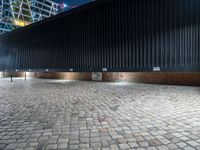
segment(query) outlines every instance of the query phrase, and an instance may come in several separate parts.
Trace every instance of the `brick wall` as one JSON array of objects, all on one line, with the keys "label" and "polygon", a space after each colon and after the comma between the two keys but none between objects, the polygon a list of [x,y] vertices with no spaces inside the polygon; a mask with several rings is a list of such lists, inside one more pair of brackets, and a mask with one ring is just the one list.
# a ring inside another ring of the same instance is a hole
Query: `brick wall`
[{"label": "brick wall", "polygon": [[[171,73],[165,73],[159,72],[155,73],[151,73],[145,72],[147,73],[141,72],[125,72],[121,73],[113,72],[103,72],[102,75],[102,80],[111,82],[114,81],[124,81],[140,83],[162,84],[179,85],[195,85],[199,86],[200,84],[200,73],[175,73],[177,72]],[[91,81],[92,79],[92,73],[86,72],[81,73],[69,72],[62,72],[48,73],[44,73],[38,72],[36,73],[27,73],[27,77],[32,77],[50,79],[57,79],[76,80],[80,80]],[[24,77],[25,74],[21,72],[16,72],[18,73],[13,73],[13,77]],[[5,77],[6,76],[9,77],[11,73],[3,73]]]}]

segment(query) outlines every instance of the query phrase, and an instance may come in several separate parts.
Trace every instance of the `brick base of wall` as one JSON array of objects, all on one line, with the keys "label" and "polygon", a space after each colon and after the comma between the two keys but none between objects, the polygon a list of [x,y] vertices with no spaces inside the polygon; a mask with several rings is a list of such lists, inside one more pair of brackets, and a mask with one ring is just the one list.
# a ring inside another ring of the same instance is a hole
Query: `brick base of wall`
[{"label": "brick base of wall", "polygon": [[[157,73],[139,72],[103,72],[102,75],[102,81],[106,81],[110,82],[117,81],[123,81],[141,83],[161,84],[180,85],[194,85],[199,86],[200,84],[200,73],[187,73],[189,72],[183,73],[177,73],[175,72],[171,73],[155,72]],[[36,78],[55,79],[77,80],[81,80],[90,81],[92,80],[92,73],[86,72],[81,73],[69,72],[63,72],[45,73],[38,72],[34,73],[27,73],[26,76],[29,77]],[[13,78],[14,77],[24,77],[26,73],[18,72],[16,73],[12,73]],[[5,77],[10,77],[11,73],[1,73],[1,77],[2,75]]]}]

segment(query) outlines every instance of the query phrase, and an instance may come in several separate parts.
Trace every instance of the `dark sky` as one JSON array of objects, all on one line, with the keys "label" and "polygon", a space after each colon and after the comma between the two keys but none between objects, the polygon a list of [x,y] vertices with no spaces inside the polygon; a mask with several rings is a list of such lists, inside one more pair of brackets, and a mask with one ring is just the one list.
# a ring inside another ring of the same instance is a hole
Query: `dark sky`
[{"label": "dark sky", "polygon": [[63,2],[67,4],[67,5],[74,6],[80,5],[91,1],[92,0],[52,0],[59,3],[63,3]]}]

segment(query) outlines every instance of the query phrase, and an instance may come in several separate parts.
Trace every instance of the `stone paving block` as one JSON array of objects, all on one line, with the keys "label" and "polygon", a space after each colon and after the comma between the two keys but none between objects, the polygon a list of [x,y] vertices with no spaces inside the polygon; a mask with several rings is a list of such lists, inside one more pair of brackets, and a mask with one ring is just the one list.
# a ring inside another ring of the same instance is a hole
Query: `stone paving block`
[{"label": "stone paving block", "polygon": [[67,148],[72,149],[79,149],[79,146],[77,145],[69,145],[69,147]]},{"label": "stone paving block", "polygon": [[87,82],[78,81],[70,82],[50,80],[29,80],[25,83],[17,79],[12,84],[6,79],[0,79],[0,149],[19,149],[32,150],[57,149],[64,150],[69,149],[86,150],[97,150],[140,149],[152,150],[156,149],[160,150],[175,149],[199,149],[200,145],[200,100],[199,102],[200,93],[198,87],[173,86],[138,84],[126,84],[122,86],[115,83]]},{"label": "stone paving block", "polygon": [[187,144],[183,142],[179,142],[181,143],[177,143],[175,144],[181,148],[183,148],[187,146]]},{"label": "stone paving block", "polygon": [[67,143],[62,143],[58,144],[58,149],[67,149],[68,145]]},{"label": "stone paving block", "polygon": [[195,147],[199,146],[200,144],[198,142],[194,141],[188,141],[187,143],[192,146]]},{"label": "stone paving block", "polygon": [[130,149],[130,146],[126,143],[122,143],[124,144],[119,144],[120,149],[125,150]]},{"label": "stone paving block", "polygon": [[128,143],[131,148],[136,148],[140,146],[135,142],[130,142]]},{"label": "stone paving block", "polygon": [[18,144],[16,143],[12,143],[14,144],[9,144],[4,148],[7,149],[16,149]]},{"label": "stone paving block", "polygon": [[47,145],[46,149],[49,150],[55,150],[59,147],[58,146],[57,144],[51,144]]}]

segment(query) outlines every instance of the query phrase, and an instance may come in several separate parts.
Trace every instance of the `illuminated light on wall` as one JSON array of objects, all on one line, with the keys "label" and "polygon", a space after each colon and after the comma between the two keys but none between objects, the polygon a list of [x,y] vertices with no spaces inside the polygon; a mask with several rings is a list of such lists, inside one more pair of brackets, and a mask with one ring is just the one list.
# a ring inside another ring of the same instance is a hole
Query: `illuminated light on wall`
[{"label": "illuminated light on wall", "polygon": [[14,24],[17,26],[23,27],[29,25],[30,23],[25,21],[19,20],[14,20]]},{"label": "illuminated light on wall", "polygon": [[109,83],[110,85],[117,86],[126,86],[132,84],[134,84],[129,82],[123,81],[118,81],[113,83]]},{"label": "illuminated light on wall", "polygon": [[2,79],[3,76],[3,72],[0,72],[0,76]]},{"label": "illuminated light on wall", "polygon": [[27,77],[31,77],[31,72],[25,72],[25,73]]}]

